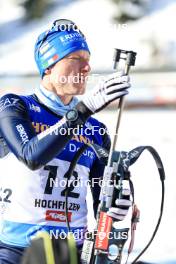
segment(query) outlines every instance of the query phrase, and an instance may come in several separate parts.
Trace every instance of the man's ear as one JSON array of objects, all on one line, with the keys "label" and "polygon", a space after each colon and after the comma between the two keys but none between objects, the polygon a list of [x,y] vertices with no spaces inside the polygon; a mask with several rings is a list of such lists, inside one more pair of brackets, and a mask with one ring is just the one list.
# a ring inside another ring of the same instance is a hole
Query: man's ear
[{"label": "man's ear", "polygon": [[45,70],[45,75],[47,75],[51,73],[51,68],[49,68]]}]

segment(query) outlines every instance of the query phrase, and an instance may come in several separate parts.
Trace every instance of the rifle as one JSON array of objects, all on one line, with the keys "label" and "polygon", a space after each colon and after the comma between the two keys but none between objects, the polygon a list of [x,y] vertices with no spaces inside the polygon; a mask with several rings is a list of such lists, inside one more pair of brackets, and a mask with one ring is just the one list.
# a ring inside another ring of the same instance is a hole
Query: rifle
[{"label": "rifle", "polygon": [[[117,198],[122,198],[123,182],[128,180],[133,198],[133,206],[131,224],[131,241],[129,247],[127,260],[133,248],[134,242],[134,230],[136,229],[136,225],[139,220],[139,211],[134,202],[134,188],[130,176],[129,167],[138,159],[142,152],[146,149],[151,153],[156,162],[162,184],[162,196],[160,216],[152,238],[144,249],[132,263],[136,263],[137,259],[144,253],[151,243],[156,233],[160,223],[163,210],[164,200],[164,183],[165,175],[162,162],[158,154],[155,149],[149,146],[144,146],[136,148],[129,152],[125,152],[123,151],[119,152],[115,150],[121,118],[124,106],[124,96],[120,100],[118,107],[118,114],[116,128],[109,154],[103,149],[95,144],[91,146],[94,150],[99,158],[108,158],[108,161],[104,171],[103,180],[100,196],[100,203],[98,209],[96,220],[97,220],[97,227],[95,231],[89,234],[84,241],[81,259],[81,263],[86,264],[121,264],[124,245],[128,238],[129,227],[125,228],[118,228],[118,223],[109,216],[107,214],[108,209],[114,205]],[[125,73],[128,74],[131,66],[135,65],[136,52],[128,51],[117,49],[116,48],[114,58],[114,68],[115,70],[120,59],[125,60]]]}]

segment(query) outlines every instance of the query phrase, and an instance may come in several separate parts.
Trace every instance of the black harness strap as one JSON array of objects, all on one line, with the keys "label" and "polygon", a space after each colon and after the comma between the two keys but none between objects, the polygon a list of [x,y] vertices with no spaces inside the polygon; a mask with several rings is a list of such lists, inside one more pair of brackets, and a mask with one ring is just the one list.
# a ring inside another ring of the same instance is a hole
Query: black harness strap
[{"label": "black harness strap", "polygon": [[[148,243],[145,247],[140,253],[132,262],[131,264],[134,264],[142,255],[148,248],[152,242],[158,230],[161,220],[163,212],[164,204],[164,187],[165,173],[164,169],[163,164],[159,155],[155,149],[153,147],[149,146],[140,146],[128,152],[122,151],[117,154],[120,155],[120,162],[119,164],[121,172],[125,175],[124,179],[129,180],[132,193],[133,201],[134,203],[134,190],[130,176],[129,167],[135,163],[141,155],[142,154],[144,150],[148,150],[154,159],[158,170],[162,186],[162,194],[159,217],[151,238]],[[93,148],[99,159],[101,159],[106,165],[108,156],[108,151],[100,146],[93,144],[89,144],[88,146],[86,145],[82,146],[71,162],[70,167],[68,171],[68,178],[69,180],[71,176],[74,168],[77,162],[85,149],[89,146]],[[69,226],[68,217],[67,219],[67,224],[69,230]],[[66,216],[68,212],[67,206],[66,207]],[[67,193],[69,192],[66,192],[66,202],[67,200]],[[132,243],[134,242],[133,240]]]}]

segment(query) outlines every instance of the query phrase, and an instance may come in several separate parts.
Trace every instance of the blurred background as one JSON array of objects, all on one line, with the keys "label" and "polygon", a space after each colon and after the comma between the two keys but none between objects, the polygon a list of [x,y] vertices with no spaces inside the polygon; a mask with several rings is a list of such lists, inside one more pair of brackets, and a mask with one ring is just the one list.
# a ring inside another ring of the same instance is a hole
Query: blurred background
[{"label": "blurred background", "polygon": [[[56,18],[68,18],[77,23],[86,36],[91,52],[91,61],[92,73],[88,82],[88,89],[92,89],[99,78],[112,72],[112,62],[114,48],[132,50],[137,52],[136,66],[130,72],[132,85],[130,92],[126,99],[125,109],[122,120],[117,148],[123,150],[129,150],[140,145],[151,145],[157,149],[163,161],[166,172],[166,198],[164,215],[160,229],[155,240],[142,259],[153,263],[164,264],[176,263],[176,231],[175,224],[176,220],[175,161],[176,125],[174,121],[176,116],[176,35],[175,31],[176,17],[176,0],[48,0],[0,0],[0,96],[8,92],[12,92],[20,94],[29,94],[38,86],[40,81],[33,55],[35,41],[38,35],[49,27]],[[136,200],[141,210],[141,221],[136,232],[136,240],[134,256],[144,247],[150,237],[157,220],[161,195],[160,181],[154,163],[148,154],[144,154],[139,163],[132,168],[136,196]],[[117,117],[116,111],[117,105],[114,104],[96,116],[107,125],[112,136]],[[92,219],[90,211],[90,224]]]}]

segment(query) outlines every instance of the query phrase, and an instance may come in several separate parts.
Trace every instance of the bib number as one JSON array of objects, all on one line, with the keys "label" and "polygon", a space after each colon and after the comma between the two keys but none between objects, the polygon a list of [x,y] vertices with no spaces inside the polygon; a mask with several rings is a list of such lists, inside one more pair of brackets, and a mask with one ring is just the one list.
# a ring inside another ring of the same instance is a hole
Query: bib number
[{"label": "bib number", "polygon": [[[58,166],[46,165],[45,167],[44,165],[44,170],[47,170],[48,172],[48,176],[44,192],[44,194],[52,194],[52,192],[56,178],[59,167]],[[73,171],[72,177],[74,177],[74,178],[71,183],[69,180],[68,195],[68,197],[77,198],[79,198],[80,194],[81,193],[78,193],[74,192],[74,188],[78,185],[78,175],[77,171]],[[61,196],[63,196],[65,197],[67,187],[66,189],[65,187],[63,191],[61,191]],[[67,178],[67,171],[63,177],[66,178]]]},{"label": "bib number", "polygon": [[12,190],[8,188],[2,189],[2,186],[0,189],[0,202],[4,202],[11,203],[11,200],[9,199],[12,194]]}]

